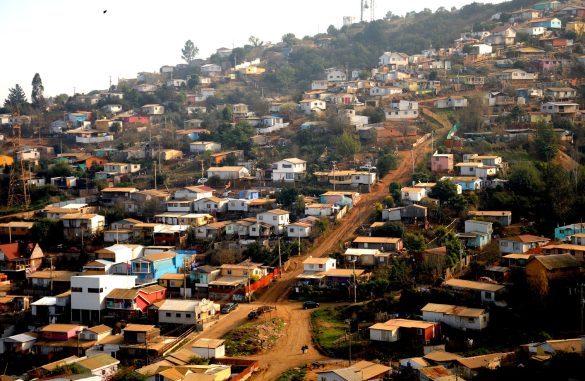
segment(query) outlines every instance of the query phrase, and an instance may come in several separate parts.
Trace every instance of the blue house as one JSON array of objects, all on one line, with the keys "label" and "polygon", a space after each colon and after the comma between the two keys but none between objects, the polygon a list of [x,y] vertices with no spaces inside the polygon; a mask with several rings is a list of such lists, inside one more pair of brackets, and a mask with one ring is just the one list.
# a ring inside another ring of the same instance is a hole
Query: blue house
[{"label": "blue house", "polygon": [[585,223],[577,223],[559,227],[555,228],[554,235],[555,240],[560,240],[558,241],[567,240],[570,236],[581,233],[585,233]]},{"label": "blue house", "polygon": [[191,266],[194,258],[194,251],[180,251],[178,252],[167,251],[146,255],[143,257],[137,258],[131,261],[131,274],[137,276],[137,283],[145,283],[157,281],[162,276],[167,273],[178,273],[183,270],[183,266],[187,266],[188,270]]},{"label": "blue house", "polygon": [[541,27],[551,29],[561,29],[562,27],[562,23],[560,19],[556,18],[546,18],[542,19],[539,19],[531,21],[530,24],[531,27]]},{"label": "blue house", "polygon": [[260,197],[260,190],[251,189],[249,190],[243,190],[239,192],[239,194],[238,198],[241,200],[250,200],[259,199]]},{"label": "blue house", "polygon": [[544,2],[538,3],[533,5],[533,9],[540,11],[547,12],[553,11],[559,9],[562,5],[560,1],[546,1],[548,2]]},{"label": "blue house", "polygon": [[460,185],[463,191],[476,191],[481,189],[482,181],[480,178],[476,178],[471,176],[460,176],[458,177],[445,177],[441,179],[442,181],[447,180],[451,181],[455,184]]}]

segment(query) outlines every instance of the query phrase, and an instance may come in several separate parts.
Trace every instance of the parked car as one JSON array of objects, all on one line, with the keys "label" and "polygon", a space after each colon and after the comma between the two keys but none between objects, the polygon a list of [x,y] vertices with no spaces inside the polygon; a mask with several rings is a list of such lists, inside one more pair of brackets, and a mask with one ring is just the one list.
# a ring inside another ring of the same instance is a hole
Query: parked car
[{"label": "parked car", "polygon": [[226,314],[236,309],[238,305],[237,303],[228,303],[224,305],[223,305],[220,311],[222,314]]},{"label": "parked car", "polygon": [[197,184],[201,185],[205,184],[208,180],[207,178],[200,178],[197,180]]},{"label": "parked car", "polygon": [[317,308],[321,305],[317,302],[313,301],[305,301],[303,304],[303,308],[305,309],[316,308]]}]

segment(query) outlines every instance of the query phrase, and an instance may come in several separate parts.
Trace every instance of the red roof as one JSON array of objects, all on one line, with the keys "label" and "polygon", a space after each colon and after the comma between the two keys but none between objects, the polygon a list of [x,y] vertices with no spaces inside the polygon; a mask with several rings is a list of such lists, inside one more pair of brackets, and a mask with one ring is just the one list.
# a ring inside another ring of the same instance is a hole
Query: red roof
[{"label": "red roof", "polygon": [[21,257],[21,255],[19,249],[19,244],[17,243],[9,243],[11,244],[6,244],[0,245],[0,249],[4,254],[5,258],[8,260],[15,260]]}]

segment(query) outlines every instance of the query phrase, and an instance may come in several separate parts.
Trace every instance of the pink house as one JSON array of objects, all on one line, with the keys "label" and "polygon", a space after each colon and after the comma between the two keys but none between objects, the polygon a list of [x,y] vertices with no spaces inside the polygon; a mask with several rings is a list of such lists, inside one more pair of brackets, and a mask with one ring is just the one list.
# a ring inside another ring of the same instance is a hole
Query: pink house
[{"label": "pink house", "polygon": [[432,155],[431,162],[431,172],[452,172],[454,167],[454,161],[453,154],[440,154],[436,152]]},{"label": "pink house", "polygon": [[74,324],[50,324],[41,328],[41,338],[48,340],[66,341],[72,338],[76,337],[77,334],[82,331],[84,327]]}]

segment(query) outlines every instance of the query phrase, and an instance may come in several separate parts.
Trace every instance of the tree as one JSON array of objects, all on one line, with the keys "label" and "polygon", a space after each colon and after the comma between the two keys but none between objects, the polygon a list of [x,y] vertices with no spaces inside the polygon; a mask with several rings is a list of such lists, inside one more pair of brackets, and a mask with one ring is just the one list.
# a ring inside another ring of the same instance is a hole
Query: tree
[{"label": "tree", "polygon": [[338,31],[335,27],[334,25],[330,25],[327,29],[327,34],[332,35],[336,35]]},{"label": "tree", "polygon": [[299,194],[298,190],[295,188],[286,188],[281,190],[278,194],[276,199],[278,204],[282,204],[283,207],[289,207],[292,205],[297,201]]},{"label": "tree", "polygon": [[524,195],[533,195],[542,191],[544,187],[544,183],[541,177],[539,170],[530,162],[519,162],[512,167],[509,179],[508,187],[517,194]]},{"label": "tree", "polygon": [[404,236],[404,240],[403,238],[405,248],[410,252],[423,252],[426,248],[426,242],[423,236],[419,233],[413,233],[407,232]]},{"label": "tree", "polygon": [[384,177],[391,169],[396,169],[398,164],[397,159],[395,154],[391,152],[386,152],[379,156],[376,164],[377,168],[380,178]]},{"label": "tree", "polygon": [[534,141],[534,145],[538,156],[540,160],[548,162],[555,158],[557,154],[559,146],[558,138],[554,130],[553,126],[542,121],[537,124],[537,135]]},{"label": "tree", "polygon": [[386,222],[380,227],[374,228],[372,231],[372,236],[377,237],[387,237],[402,238],[405,231],[405,228],[403,224],[399,222]]},{"label": "tree", "polygon": [[338,153],[343,157],[352,157],[361,150],[361,145],[359,141],[351,134],[346,131],[344,131],[341,136],[335,139],[335,146]]},{"label": "tree", "polygon": [[456,185],[452,182],[448,181],[440,181],[435,184],[431,189],[430,196],[439,200],[443,203],[451,201],[457,197],[457,189]]},{"label": "tree", "polygon": [[261,47],[264,43],[262,40],[257,37],[254,36],[250,36],[248,40],[254,47]]},{"label": "tree", "polygon": [[459,111],[459,120],[461,124],[462,129],[466,131],[479,131],[483,125],[483,116],[487,114],[487,108],[484,101],[482,97],[477,96],[471,97],[468,101],[468,107],[464,108]]},{"label": "tree", "polygon": [[288,33],[282,36],[282,41],[286,46],[291,47],[297,40],[296,35],[292,33]]},{"label": "tree", "polygon": [[36,110],[44,108],[46,102],[43,94],[44,90],[44,87],[39,73],[35,73],[32,82],[32,88],[31,99],[32,105]]},{"label": "tree", "polygon": [[20,110],[27,102],[26,94],[20,85],[16,84],[14,88],[10,88],[8,96],[4,103],[4,107],[6,107],[13,111]]},{"label": "tree", "polygon": [[185,46],[182,50],[182,54],[181,58],[185,60],[190,66],[198,54],[199,53],[199,49],[194,44],[191,40],[189,40],[185,42]]}]

